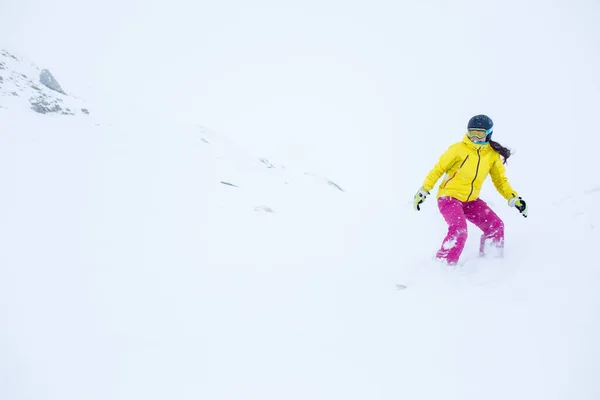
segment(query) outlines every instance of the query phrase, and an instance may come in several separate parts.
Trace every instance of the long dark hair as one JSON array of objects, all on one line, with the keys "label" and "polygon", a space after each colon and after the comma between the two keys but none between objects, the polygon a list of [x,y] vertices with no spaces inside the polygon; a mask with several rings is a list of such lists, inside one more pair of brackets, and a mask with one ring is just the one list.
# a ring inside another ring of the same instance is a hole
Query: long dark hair
[{"label": "long dark hair", "polygon": [[503,160],[504,165],[508,159],[512,154],[511,150],[503,146],[497,142],[489,139],[489,143],[492,149],[499,153]]}]

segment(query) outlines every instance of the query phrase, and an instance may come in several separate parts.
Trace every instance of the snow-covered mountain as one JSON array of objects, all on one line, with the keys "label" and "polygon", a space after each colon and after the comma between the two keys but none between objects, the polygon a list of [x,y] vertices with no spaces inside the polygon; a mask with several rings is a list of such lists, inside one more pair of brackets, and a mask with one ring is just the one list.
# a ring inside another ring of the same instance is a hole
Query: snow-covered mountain
[{"label": "snow-covered mountain", "polygon": [[[335,182],[311,172],[297,172],[280,164],[275,164],[263,157],[255,157],[222,134],[217,134],[200,125],[192,126],[183,126],[179,124],[176,129],[195,133],[199,151],[198,156],[210,158],[214,164],[215,172],[214,183],[228,187],[228,197],[254,201],[245,206],[255,210],[274,213],[284,207],[276,207],[277,199],[285,193],[290,196],[298,196],[297,190],[306,190],[308,185],[317,185],[340,192],[344,192],[343,188]],[[85,101],[65,93],[48,70],[42,70],[30,62],[6,50],[0,50],[0,107],[21,118],[27,118],[27,110],[42,114],[77,115],[86,116],[91,112],[85,105]],[[93,124],[103,125],[105,129],[118,130],[122,129],[160,132],[159,134],[168,134],[178,123],[171,120],[158,122],[162,133],[155,126],[147,127],[141,119],[146,118],[134,112],[124,119],[115,122],[109,118],[102,120],[95,119]],[[84,126],[83,132],[87,131],[91,121],[87,119],[80,123]]]},{"label": "snow-covered mountain", "polygon": [[0,108],[11,108],[30,109],[38,113],[45,114],[52,113],[66,115],[89,114],[89,110],[84,101],[66,93],[57,81],[48,70],[39,68],[34,64],[4,49],[0,49]]}]

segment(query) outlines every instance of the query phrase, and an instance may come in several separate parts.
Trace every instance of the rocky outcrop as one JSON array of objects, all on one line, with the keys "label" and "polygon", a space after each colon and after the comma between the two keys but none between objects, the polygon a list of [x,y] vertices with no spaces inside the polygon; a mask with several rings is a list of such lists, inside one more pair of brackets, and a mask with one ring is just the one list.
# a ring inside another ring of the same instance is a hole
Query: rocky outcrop
[{"label": "rocky outcrop", "polygon": [[61,106],[60,100],[54,99],[44,95],[36,96],[30,98],[31,109],[36,112],[42,114],[55,113],[59,113],[63,115],[76,115],[70,108]]},{"label": "rocky outcrop", "polygon": [[48,69],[40,69],[34,65],[0,48],[0,107],[8,109],[25,107],[37,113],[44,114],[78,115],[89,115],[90,111],[81,100],[69,95],[68,96]]},{"label": "rocky outcrop", "polygon": [[48,88],[64,95],[66,95],[66,94],[58,82],[54,77],[49,70],[45,69],[43,69],[40,73],[40,82]]}]

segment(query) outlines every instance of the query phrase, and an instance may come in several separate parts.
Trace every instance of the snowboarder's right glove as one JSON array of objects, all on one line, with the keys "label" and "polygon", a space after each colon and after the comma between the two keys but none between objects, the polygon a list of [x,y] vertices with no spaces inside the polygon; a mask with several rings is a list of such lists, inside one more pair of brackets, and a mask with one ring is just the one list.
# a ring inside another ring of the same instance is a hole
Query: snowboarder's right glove
[{"label": "snowboarder's right glove", "polygon": [[418,190],[418,191],[414,196],[413,206],[416,211],[420,211],[420,205],[424,202],[426,198],[430,193],[422,187]]},{"label": "snowboarder's right glove", "polygon": [[528,213],[528,208],[526,202],[520,197],[512,197],[508,202],[509,206],[514,207],[524,216],[522,217],[527,217]]}]

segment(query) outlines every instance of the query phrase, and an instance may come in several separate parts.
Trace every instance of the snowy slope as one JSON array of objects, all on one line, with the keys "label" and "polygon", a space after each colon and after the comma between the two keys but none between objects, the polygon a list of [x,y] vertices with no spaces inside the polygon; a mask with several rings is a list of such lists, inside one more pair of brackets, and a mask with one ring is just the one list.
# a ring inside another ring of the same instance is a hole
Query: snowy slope
[{"label": "snowy slope", "polygon": [[[290,256],[300,243],[311,245],[304,236],[340,212],[330,205],[342,206],[344,193],[317,178],[276,170],[232,147],[205,129],[174,128],[158,121],[136,122],[132,125],[93,126],[86,117],[52,119],[29,112],[25,114],[0,110],[3,136],[1,169],[7,195],[2,198],[3,219],[1,234],[4,242],[1,297],[3,369],[9,378],[0,385],[0,390],[13,398],[126,398],[145,388],[139,388],[134,377],[145,380],[146,373],[137,367],[139,352],[148,346],[155,347],[178,329],[181,335],[197,338],[199,320],[187,318],[186,307],[200,318],[216,300],[209,294],[221,283],[234,286],[244,274],[265,273]],[[302,265],[305,256],[299,253],[293,265]],[[236,182],[237,188],[221,184],[226,180]],[[265,212],[261,205],[268,205],[275,212]],[[120,386],[121,377],[132,383]],[[189,333],[181,324],[192,324]],[[219,280],[232,274],[230,282]],[[171,314],[172,307],[185,308]],[[109,378],[107,386],[99,382]]]},{"label": "snowy slope", "polygon": [[[406,398],[413,399],[595,399],[600,393],[596,378],[599,366],[598,290],[600,286],[596,246],[599,242],[596,185],[574,195],[580,200],[574,210],[566,197],[555,204],[531,204],[531,217],[526,220],[500,202],[494,205],[507,224],[507,255],[503,261],[469,261],[459,273],[442,273],[428,260],[443,236],[443,226],[431,200],[419,215],[407,203],[374,209],[350,192],[344,193],[319,180],[269,167],[208,130],[157,120],[92,126],[86,118],[50,118],[1,110],[0,172],[5,194],[0,200],[2,256],[0,287],[0,394],[6,399],[161,399],[165,398],[256,399]],[[474,254],[478,234],[472,229],[466,256]],[[403,292],[394,287],[407,278],[413,284]],[[276,212],[254,211],[263,204]]]}]

